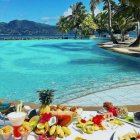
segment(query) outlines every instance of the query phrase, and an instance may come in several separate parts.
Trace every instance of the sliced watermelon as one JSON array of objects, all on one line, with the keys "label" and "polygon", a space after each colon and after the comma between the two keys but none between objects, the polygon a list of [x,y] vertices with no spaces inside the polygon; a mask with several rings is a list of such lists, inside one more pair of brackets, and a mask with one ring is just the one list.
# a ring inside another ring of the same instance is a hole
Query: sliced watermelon
[{"label": "sliced watermelon", "polygon": [[58,125],[63,126],[68,126],[72,121],[72,117],[69,113],[68,115],[57,115],[56,117],[58,120]]}]

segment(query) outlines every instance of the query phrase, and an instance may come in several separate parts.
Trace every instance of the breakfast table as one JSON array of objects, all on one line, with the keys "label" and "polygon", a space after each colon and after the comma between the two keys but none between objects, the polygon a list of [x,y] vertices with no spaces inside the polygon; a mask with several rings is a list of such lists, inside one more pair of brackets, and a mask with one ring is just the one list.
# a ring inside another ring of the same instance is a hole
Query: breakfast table
[{"label": "breakfast table", "polygon": [[[84,132],[83,131],[82,129],[76,126],[77,121],[77,117],[80,117],[81,119],[86,120],[91,120],[91,118],[92,118],[99,115],[101,113],[102,115],[103,108],[101,108],[97,110],[99,111],[92,110],[90,111],[84,111],[80,109],[79,116],[76,116],[76,118],[73,118],[70,125],[67,127],[70,129],[71,133],[71,135],[63,137],[64,138],[56,138],[56,140],[74,140],[78,137],[83,139],[84,140],[120,140],[119,138],[131,132],[134,133],[140,133],[140,125],[134,125],[133,123],[131,124],[127,122],[124,121],[126,120],[121,120],[123,121],[123,125],[115,125],[111,126],[108,124],[107,128],[103,129],[105,130],[100,129],[96,131],[94,130],[92,134],[88,134]],[[3,117],[3,116],[0,112],[0,126],[3,127],[1,126],[11,125],[11,124],[7,116],[4,120]],[[41,139],[38,139],[38,135],[34,132],[32,131],[27,138],[27,140],[39,140]],[[131,117],[132,116],[134,116],[134,113],[129,111],[127,115]],[[7,140],[15,140],[11,134],[11,138]],[[38,113],[38,109],[34,109],[37,111]],[[114,119],[118,119],[120,118],[116,118]],[[2,140],[1,138],[0,136],[0,140]],[[30,108],[31,110],[33,109],[31,108]],[[80,140],[79,138],[78,140]]]},{"label": "breakfast table", "polygon": [[[69,127],[71,131],[71,135],[62,139],[61,138],[55,139],[58,140],[75,140],[76,137],[80,137],[86,140],[118,140],[118,137],[120,137],[130,132],[135,132],[133,131],[140,132],[140,126],[139,128],[134,126],[127,123],[124,123],[124,125],[116,127],[115,129],[101,130],[93,132],[93,134],[89,134],[83,133],[76,128],[74,122],[73,123],[72,122],[70,126],[69,124]],[[97,115],[97,112],[95,111],[83,111],[83,113],[81,115],[82,118],[86,118],[88,119],[89,117]],[[29,136],[27,140],[36,140],[36,135],[32,132]],[[134,113],[128,113],[131,115]]]}]

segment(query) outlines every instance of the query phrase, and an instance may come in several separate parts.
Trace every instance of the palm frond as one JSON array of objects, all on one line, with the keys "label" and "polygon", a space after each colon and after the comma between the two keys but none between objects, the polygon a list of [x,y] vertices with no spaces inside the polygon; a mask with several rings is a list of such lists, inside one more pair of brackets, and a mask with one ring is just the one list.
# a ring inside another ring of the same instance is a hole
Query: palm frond
[{"label": "palm frond", "polygon": [[122,3],[128,5],[135,6],[140,8],[140,0],[121,0]]}]

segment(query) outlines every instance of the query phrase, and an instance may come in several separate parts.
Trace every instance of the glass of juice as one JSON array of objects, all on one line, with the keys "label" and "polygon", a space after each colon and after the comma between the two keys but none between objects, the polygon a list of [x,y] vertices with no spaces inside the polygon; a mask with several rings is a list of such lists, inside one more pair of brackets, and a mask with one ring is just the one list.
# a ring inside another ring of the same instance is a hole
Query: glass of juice
[{"label": "glass of juice", "polygon": [[7,116],[10,121],[10,122],[12,125],[14,130],[13,131],[15,139],[20,139],[21,138],[21,134],[19,133],[19,129],[23,123],[25,119],[26,115],[26,113],[22,112],[13,112],[7,115]]}]

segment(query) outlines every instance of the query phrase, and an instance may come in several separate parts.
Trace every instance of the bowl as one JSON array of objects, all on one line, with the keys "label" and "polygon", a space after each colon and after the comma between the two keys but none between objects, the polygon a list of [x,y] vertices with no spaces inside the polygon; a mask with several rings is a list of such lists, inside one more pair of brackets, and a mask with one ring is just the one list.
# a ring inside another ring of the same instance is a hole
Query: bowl
[{"label": "bowl", "polygon": [[134,123],[140,124],[140,112],[135,112],[134,115]]}]

